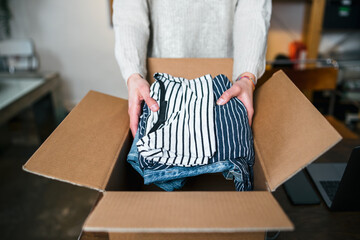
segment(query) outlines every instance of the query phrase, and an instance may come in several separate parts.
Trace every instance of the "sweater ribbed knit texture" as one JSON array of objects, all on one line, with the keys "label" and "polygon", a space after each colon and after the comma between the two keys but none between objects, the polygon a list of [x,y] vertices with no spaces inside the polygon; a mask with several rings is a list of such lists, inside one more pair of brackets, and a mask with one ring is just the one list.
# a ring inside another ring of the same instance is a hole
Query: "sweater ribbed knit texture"
[{"label": "sweater ribbed knit texture", "polygon": [[113,9],[113,21],[115,33],[115,55],[125,82],[134,72],[146,77],[146,57],[167,58],[234,58],[233,75],[233,81],[243,72],[252,72],[257,79],[264,73],[267,37],[271,13],[271,0],[182,0],[178,1],[166,0],[114,0]]}]

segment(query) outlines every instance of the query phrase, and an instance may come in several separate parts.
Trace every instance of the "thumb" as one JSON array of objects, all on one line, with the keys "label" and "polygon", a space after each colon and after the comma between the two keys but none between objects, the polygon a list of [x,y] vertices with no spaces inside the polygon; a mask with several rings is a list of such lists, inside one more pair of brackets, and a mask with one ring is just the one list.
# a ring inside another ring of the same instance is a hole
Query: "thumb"
[{"label": "thumb", "polygon": [[219,105],[223,105],[227,103],[230,99],[239,95],[241,91],[241,88],[235,85],[233,85],[233,86],[224,92],[217,101],[216,103]]},{"label": "thumb", "polygon": [[140,92],[141,95],[147,105],[150,109],[151,111],[155,112],[159,110],[159,106],[157,102],[152,98],[150,96],[150,89],[148,88],[142,88],[142,90]]}]

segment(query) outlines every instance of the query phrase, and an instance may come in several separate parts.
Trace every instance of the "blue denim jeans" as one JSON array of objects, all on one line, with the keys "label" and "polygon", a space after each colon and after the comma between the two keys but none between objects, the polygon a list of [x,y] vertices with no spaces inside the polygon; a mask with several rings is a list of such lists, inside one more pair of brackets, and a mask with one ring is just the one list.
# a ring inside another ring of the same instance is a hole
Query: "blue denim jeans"
[{"label": "blue denim jeans", "polygon": [[[139,128],[128,156],[128,161],[133,167],[144,179],[144,184],[149,184],[153,183],[166,191],[170,191],[181,188],[185,183],[186,178],[202,174],[222,172],[225,178],[229,180],[233,179],[235,184],[236,191],[245,191],[252,190],[253,186],[253,168],[254,160],[253,139],[251,129],[248,122],[247,113],[244,105],[237,98],[233,98],[227,104],[220,106],[216,104],[214,108],[217,143],[217,153],[212,157],[207,165],[188,167],[184,167],[165,165],[156,162],[148,161],[141,156],[137,150],[136,144],[140,138],[145,135],[146,121],[150,110],[145,104],[143,108],[143,113],[140,119]],[[218,99],[224,91],[231,87],[230,81],[223,75],[219,75],[213,79],[214,99]]]},{"label": "blue denim jeans", "polygon": [[[139,139],[139,129],[136,134],[129,153],[127,157],[127,160],[138,173],[143,177],[144,177],[144,170],[140,167],[139,160],[139,155],[136,144]],[[148,184],[153,183],[159,187],[166,191],[172,191],[176,189],[179,189],[183,187],[186,181],[186,179],[185,178],[168,181],[164,181],[159,178],[160,182],[156,179],[153,179],[156,181],[150,182],[145,182],[144,180],[144,184]]]}]

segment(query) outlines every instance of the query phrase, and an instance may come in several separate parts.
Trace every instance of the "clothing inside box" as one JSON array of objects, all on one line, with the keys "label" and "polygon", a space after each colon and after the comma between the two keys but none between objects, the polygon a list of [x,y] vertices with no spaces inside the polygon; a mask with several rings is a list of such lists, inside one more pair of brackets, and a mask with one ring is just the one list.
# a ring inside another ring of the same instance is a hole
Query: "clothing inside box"
[{"label": "clothing inside box", "polygon": [[[143,179],[131,166],[126,160],[127,155],[130,149],[133,139],[130,133],[129,134],[123,148],[118,157],[115,167],[114,167],[109,181],[106,188],[106,191],[165,191],[153,184],[147,185],[144,184]],[[213,174],[205,174],[189,178],[185,185],[182,189],[175,191],[235,191],[233,180],[226,180],[221,173],[215,173]],[[262,170],[260,164],[255,161],[254,170],[254,190],[267,190],[265,182],[265,178]]]},{"label": "clothing inside box", "polygon": [[[130,167],[126,160],[132,142],[129,129],[128,104],[126,100],[94,91],[90,91],[40,147],[22,168],[26,171],[51,178],[102,191],[109,190],[120,191],[141,189],[143,184],[141,180],[136,181],[137,174],[131,174]],[[280,71],[275,74],[254,93],[254,109],[256,109],[252,127],[255,145],[254,190],[266,190],[273,191],[291,176],[322,154],[339,141],[341,137],[326,120],[302,94],[285,74]],[[173,75],[185,75],[185,77],[200,76],[212,69],[218,70],[210,74],[215,75],[219,72],[231,72],[232,61],[219,59],[187,60],[167,59],[159,61],[154,58],[150,73],[161,67],[162,72],[168,72]],[[206,186],[215,187],[210,180],[204,180]],[[198,184],[194,184],[194,190],[206,190],[197,188]],[[222,179],[218,183],[230,183]],[[184,74],[184,70],[188,72],[188,76]]]},{"label": "clothing inside box", "polygon": [[214,104],[216,100],[220,98],[225,91],[230,89],[232,85],[227,76],[220,74],[214,77],[209,74],[191,80],[180,77],[175,77],[169,74],[156,72],[154,76],[155,81],[150,88],[150,94],[160,107],[158,111],[151,111],[147,104],[143,105],[137,132],[128,156],[127,160],[140,175],[144,177],[144,184],[155,184],[166,191],[171,191],[182,188],[189,177],[212,173],[222,172],[225,179],[234,180],[234,188],[238,191],[251,191],[253,187],[253,172],[254,156],[253,139],[246,108],[242,101],[234,97],[223,105]]}]

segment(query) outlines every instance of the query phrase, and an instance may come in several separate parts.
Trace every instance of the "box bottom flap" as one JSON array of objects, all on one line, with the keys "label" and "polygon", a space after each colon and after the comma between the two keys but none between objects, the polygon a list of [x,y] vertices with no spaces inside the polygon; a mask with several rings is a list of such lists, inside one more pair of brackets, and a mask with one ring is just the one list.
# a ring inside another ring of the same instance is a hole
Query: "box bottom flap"
[{"label": "box bottom flap", "polygon": [[93,232],[108,232],[141,233],[202,232],[257,232],[269,230],[294,230],[293,225],[272,195],[272,194],[266,191],[257,191],[253,192],[105,192],[103,197],[92,213],[89,216],[84,225],[84,231]]}]

